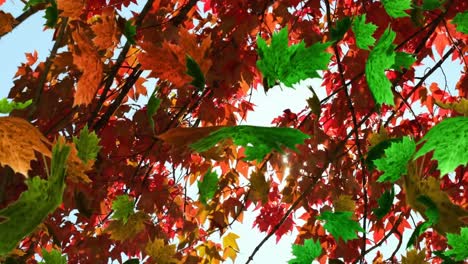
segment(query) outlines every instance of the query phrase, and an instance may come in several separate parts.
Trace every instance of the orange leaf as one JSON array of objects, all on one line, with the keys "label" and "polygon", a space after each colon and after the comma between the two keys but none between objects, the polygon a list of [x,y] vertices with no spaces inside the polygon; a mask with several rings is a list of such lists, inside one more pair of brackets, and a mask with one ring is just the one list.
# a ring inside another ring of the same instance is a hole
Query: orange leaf
[{"label": "orange leaf", "polygon": [[184,128],[179,127],[170,129],[164,133],[157,136],[159,138],[168,143],[178,146],[186,146],[191,144],[202,138],[207,136],[211,133],[221,128],[223,126],[213,126],[209,127]]},{"label": "orange leaf", "polygon": [[100,17],[100,21],[92,25],[91,27],[96,36],[93,39],[94,43],[99,50],[107,50],[110,52],[109,57],[112,57],[112,52],[117,44],[119,43],[119,33],[115,18],[115,14],[113,9],[108,9],[104,9]]},{"label": "orange leaf", "polygon": [[103,75],[103,66],[96,49],[88,36],[79,28],[71,33],[76,43],[73,53],[73,61],[83,73],[77,84],[77,86],[74,101],[74,106],[82,104],[88,105],[92,100],[100,85]]},{"label": "orange leaf", "polygon": [[0,165],[7,165],[13,169],[16,173],[20,173],[26,176],[31,167],[30,166],[30,161],[36,159],[35,152],[36,151],[47,157],[51,157],[51,153],[50,149],[51,144],[41,133],[38,129],[28,122],[26,120],[14,117],[0,117],[0,150]]},{"label": "orange leaf", "polygon": [[57,3],[57,8],[63,12],[59,14],[62,16],[67,17],[68,17],[72,20],[78,19],[82,12],[85,6],[85,1],[83,0],[58,0]]},{"label": "orange leaf", "polygon": [[5,34],[9,32],[13,29],[13,26],[16,21],[13,16],[9,13],[5,13],[5,12],[0,10],[0,36]]}]

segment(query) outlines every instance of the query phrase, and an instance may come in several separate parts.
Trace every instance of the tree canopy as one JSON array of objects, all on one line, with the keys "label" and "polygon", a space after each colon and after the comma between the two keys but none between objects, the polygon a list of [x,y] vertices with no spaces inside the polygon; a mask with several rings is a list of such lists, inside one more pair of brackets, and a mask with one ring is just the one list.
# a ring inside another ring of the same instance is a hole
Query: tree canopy
[{"label": "tree canopy", "polygon": [[[356,263],[360,262],[455,263],[468,259],[468,77],[468,2],[464,0],[393,0],[371,1],[319,0],[300,1],[197,0],[24,0],[24,13],[15,17],[6,10],[0,10],[0,37],[15,33],[18,27],[32,16],[43,13],[44,30],[54,31],[50,52],[42,62],[36,52],[26,53],[26,61],[19,66],[7,98],[0,101],[0,145],[0,263],[203,263],[235,262],[240,252],[248,256],[246,263],[252,262],[266,241],[275,236],[277,241],[294,230],[299,234],[290,249],[293,255],[289,263]],[[244,124],[257,102],[251,100],[252,90],[293,89],[310,89],[313,95],[298,102],[304,109],[296,113],[287,109],[267,127]],[[240,235],[233,227],[250,209],[256,214],[252,235],[265,237],[255,248],[246,248],[238,242]],[[320,79],[319,87],[300,87],[295,84],[310,78]],[[460,66],[461,72],[444,72],[446,63]],[[123,15],[131,3],[140,6],[139,12]],[[400,242],[396,245],[385,245],[392,236]],[[382,253],[384,247],[391,248],[392,253]]]}]

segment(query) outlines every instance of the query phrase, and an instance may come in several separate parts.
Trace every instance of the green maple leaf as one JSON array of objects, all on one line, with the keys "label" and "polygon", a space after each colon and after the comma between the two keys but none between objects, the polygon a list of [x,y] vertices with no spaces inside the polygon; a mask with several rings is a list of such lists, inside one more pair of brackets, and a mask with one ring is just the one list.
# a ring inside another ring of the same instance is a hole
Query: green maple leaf
[{"label": "green maple leaf", "polygon": [[457,14],[453,19],[451,23],[456,25],[457,32],[458,31],[467,34],[468,34],[468,11],[463,12],[457,13]]},{"label": "green maple leaf", "polygon": [[56,2],[57,1],[50,1],[51,5],[46,8],[44,17],[46,20],[45,26],[49,27],[50,28],[54,28],[56,25],[58,21],[58,8]]},{"label": "green maple leaf", "polygon": [[99,151],[101,147],[98,145],[100,140],[99,139],[95,132],[89,132],[87,125],[81,130],[79,138],[73,136],[73,141],[75,145],[78,152],[78,157],[86,164],[90,160],[95,160]]},{"label": "green maple leaf", "polygon": [[385,70],[390,69],[395,63],[395,56],[393,41],[396,35],[389,27],[383,34],[374,48],[370,53],[365,68],[366,79],[373,96],[377,103],[380,104],[385,103],[390,105],[394,105],[393,94],[391,90],[392,85],[385,74]]},{"label": "green maple leaf", "polygon": [[431,198],[425,195],[419,195],[416,200],[420,203],[424,205],[426,207],[425,214],[428,220],[425,222],[427,222],[431,225],[437,224],[439,222],[440,216],[439,209],[438,211],[437,206],[434,201],[431,200]]},{"label": "green maple leaf", "polygon": [[127,195],[118,195],[112,203],[112,208],[114,211],[112,218],[118,220],[122,220],[125,225],[128,220],[128,217],[132,214],[134,213],[134,200]]},{"label": "green maple leaf", "polygon": [[348,17],[344,17],[344,18],[337,21],[335,26],[331,28],[330,32],[331,38],[333,41],[337,41],[342,39],[344,35],[348,30],[351,26],[351,19]]},{"label": "green maple leaf", "polygon": [[462,227],[461,230],[460,234],[454,234],[448,233],[447,236],[447,243],[453,248],[449,250],[448,250],[443,254],[450,257],[452,257],[457,261],[462,261],[468,259],[468,227]]},{"label": "green maple leaf", "polygon": [[134,45],[136,42],[135,43],[136,31],[136,27],[131,20],[127,20],[125,24],[123,34],[127,39],[128,42]]},{"label": "green maple leaf", "polygon": [[391,190],[386,190],[378,200],[378,203],[379,207],[373,210],[374,213],[380,221],[383,217],[390,211],[393,204],[394,196],[395,196],[394,191],[394,190],[393,186]]},{"label": "green maple leaf", "polygon": [[424,143],[424,144],[415,155],[414,159],[424,155],[434,149],[433,159],[438,160],[438,167],[441,172],[441,176],[442,176],[452,171],[460,165],[466,165],[468,162],[468,117],[454,117],[445,119],[435,126],[430,129],[428,133],[424,136],[418,144]]},{"label": "green maple leaf", "polygon": [[200,90],[203,90],[205,86],[205,78],[201,69],[197,62],[191,57],[187,54],[186,56],[186,60],[187,74],[193,78],[193,82],[192,80],[191,84]]},{"label": "green maple leaf", "polygon": [[10,102],[6,99],[8,98],[4,98],[0,99],[0,114],[8,114],[12,111],[15,110],[21,110],[27,108],[32,102],[32,100],[31,99],[23,103],[21,102],[16,102],[12,101]]},{"label": "green maple leaf", "polygon": [[283,28],[280,32],[273,34],[270,47],[262,38],[258,38],[257,42],[258,48],[258,54],[260,58],[257,62],[257,66],[262,73],[267,78],[268,86],[273,86],[279,81],[289,87],[298,82],[310,78],[320,77],[317,71],[327,69],[328,64],[332,55],[324,51],[331,43],[318,43],[306,48],[304,41],[288,47],[288,33],[287,28]]},{"label": "green maple leaf", "polygon": [[67,264],[67,260],[66,256],[62,255],[63,254],[59,251],[55,249],[52,249],[51,252],[49,252],[44,249],[42,249],[42,253],[43,261],[39,263],[44,264]]},{"label": "green maple leaf", "polygon": [[358,237],[356,233],[359,231],[364,233],[364,229],[360,226],[358,222],[352,220],[353,213],[348,211],[338,212],[333,212],[327,211],[320,214],[316,219],[326,221],[324,227],[337,241],[340,237],[344,242],[354,239]]},{"label": "green maple leaf", "polygon": [[46,181],[39,177],[27,178],[26,183],[28,189],[21,194],[17,201],[11,204],[7,207],[0,210],[0,256],[7,254],[14,249],[18,242],[35,230],[38,225],[46,218],[48,214],[52,212],[61,204],[63,193],[65,186],[65,181],[66,161],[70,151],[70,147],[57,144],[53,147],[52,155],[50,176]]},{"label": "green maple leaf", "polygon": [[368,151],[367,156],[365,160],[367,166],[368,166],[369,170],[371,170],[375,169],[375,166],[374,161],[384,156],[385,152],[386,149],[394,142],[401,142],[402,138],[394,138],[390,139],[384,140],[383,141],[374,146]]},{"label": "green maple leaf", "polygon": [[430,11],[438,8],[446,1],[444,0],[423,0],[423,7],[422,5],[423,10]]},{"label": "green maple leaf", "polygon": [[305,139],[309,138],[309,136],[296,129],[283,127],[269,127],[249,126],[245,126],[223,127],[213,132],[208,136],[197,141],[190,146],[197,152],[202,152],[207,150],[214,146],[221,141],[229,138],[233,139],[234,144],[243,146],[245,149],[246,160],[254,160],[261,161],[267,154],[273,150],[276,150],[282,153],[283,152],[282,147],[284,146],[291,149],[296,150],[296,144],[302,144]]},{"label": "green maple leaf", "polygon": [[411,8],[411,0],[383,0],[381,1],[388,15],[394,18],[406,17],[409,16],[405,11]]},{"label": "green maple leaf", "polygon": [[288,261],[289,264],[309,264],[315,259],[320,256],[322,252],[322,248],[320,243],[317,239],[316,243],[313,239],[305,239],[303,245],[299,245],[293,244],[292,247],[292,252],[295,257],[295,258]]},{"label": "green maple leaf", "polygon": [[416,61],[415,57],[411,54],[403,52],[396,52],[395,55],[395,61],[394,65],[390,68],[400,71],[401,71],[401,68],[409,69],[414,63]]},{"label": "green maple leaf", "polygon": [[352,25],[352,29],[354,33],[356,40],[356,44],[358,48],[366,50],[369,50],[369,46],[373,46],[376,40],[373,36],[374,33],[377,28],[376,24],[370,23],[366,23],[366,16],[364,13],[363,15],[357,16],[354,20]]},{"label": "green maple leaf", "polygon": [[401,142],[393,142],[385,151],[385,157],[375,160],[374,163],[378,170],[385,172],[378,178],[377,182],[382,182],[387,181],[394,182],[400,178],[402,174],[403,175],[407,173],[407,164],[411,159],[416,149],[416,143],[408,137],[404,137]]},{"label": "green maple leaf", "polygon": [[205,174],[203,177],[203,180],[197,182],[197,184],[199,191],[199,200],[205,205],[207,205],[208,200],[212,199],[218,188],[218,183],[219,179],[217,173],[209,169]]},{"label": "green maple leaf", "polygon": [[153,132],[154,134],[154,122],[153,117],[159,108],[162,100],[155,96],[157,90],[155,87],[155,89],[151,95],[150,94],[149,100],[147,104],[147,115],[148,121],[150,125]]}]

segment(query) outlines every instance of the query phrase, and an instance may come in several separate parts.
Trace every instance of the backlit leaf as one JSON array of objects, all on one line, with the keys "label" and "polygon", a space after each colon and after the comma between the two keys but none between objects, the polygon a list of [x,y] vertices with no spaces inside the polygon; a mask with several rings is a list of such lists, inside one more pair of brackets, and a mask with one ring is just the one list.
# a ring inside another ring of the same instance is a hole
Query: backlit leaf
[{"label": "backlit leaf", "polygon": [[375,38],[373,36],[374,33],[377,28],[377,26],[372,23],[366,23],[366,14],[362,14],[364,15],[356,16],[355,18],[352,25],[352,29],[354,33],[356,40],[356,44],[358,48],[362,49],[369,50],[369,46],[373,46],[375,42]]},{"label": "backlit leaf", "polygon": [[112,203],[112,208],[114,211],[112,218],[112,219],[121,220],[125,224],[126,224],[129,216],[134,213],[134,201],[127,195],[118,195]]},{"label": "backlit leaf", "polygon": [[401,68],[409,69],[414,63],[416,60],[416,59],[413,55],[403,52],[396,52],[395,57],[395,62],[393,66],[391,68],[396,70],[401,71]]},{"label": "backlit leaf", "polygon": [[223,245],[224,251],[223,258],[229,257],[234,263],[237,256],[237,252],[239,252],[239,247],[236,241],[239,237],[237,234],[231,232],[229,233],[223,237]]},{"label": "backlit leaf", "polygon": [[49,253],[47,250],[43,249],[42,250],[42,256],[44,261],[40,262],[42,264],[68,264],[67,259],[65,255],[61,255],[63,254],[59,251],[55,249],[52,249]]},{"label": "backlit leaf", "polygon": [[442,176],[454,170],[460,165],[466,165],[468,162],[468,117],[455,117],[451,118],[447,118],[429,130],[429,131],[421,140],[418,144],[424,144],[418,151],[415,156],[414,159],[424,155],[429,152],[434,151],[433,158],[438,161],[438,167],[441,172],[441,176]]},{"label": "backlit leaf", "polygon": [[456,26],[457,31],[467,34],[468,34],[468,11],[463,12],[457,13],[457,15],[453,18],[452,23],[453,24],[457,25]]},{"label": "backlit leaf", "polygon": [[427,11],[430,11],[438,8],[446,1],[444,0],[423,0],[423,4],[422,8]]},{"label": "backlit leaf", "polygon": [[58,9],[57,5],[55,1],[51,1],[51,4],[46,8],[44,17],[46,20],[45,26],[50,27],[48,28],[53,28],[56,26],[58,19]]},{"label": "backlit leaf", "polygon": [[164,264],[166,264],[179,263],[178,259],[174,258],[174,256],[176,252],[176,246],[174,245],[166,245],[163,239],[158,239],[156,238],[152,241],[148,242],[146,246],[145,247],[145,253],[151,257],[155,263]]},{"label": "backlit leaf", "polygon": [[394,182],[399,179],[402,175],[407,173],[407,164],[411,159],[416,149],[416,143],[408,137],[404,137],[401,142],[393,142],[385,151],[385,157],[375,160],[374,163],[378,170],[385,172],[378,178],[377,182],[382,182],[387,181]]},{"label": "backlit leaf", "polygon": [[14,17],[9,13],[7,13],[2,10],[0,10],[0,36],[5,34],[9,32],[13,29],[13,25],[16,21]]},{"label": "backlit leaf", "polygon": [[125,223],[121,220],[113,220],[106,229],[106,233],[110,233],[110,238],[118,241],[124,241],[134,237],[145,229],[145,222],[149,220],[148,215],[142,212],[138,212],[131,214],[128,218],[127,222]]},{"label": "backlit leaf", "polygon": [[218,184],[219,178],[216,172],[213,171],[212,172],[210,168],[204,175],[202,180],[197,182],[197,184],[199,191],[200,198],[199,199],[202,203],[206,205],[208,201],[208,200],[212,199],[218,188]]},{"label": "backlit leaf", "polygon": [[351,211],[355,210],[356,206],[356,204],[352,196],[348,195],[340,195],[334,202],[334,210],[337,211]]},{"label": "backlit leaf", "polygon": [[396,35],[389,27],[381,37],[374,48],[370,53],[365,68],[366,79],[373,96],[376,101],[376,103],[381,104],[385,103],[389,105],[394,105],[393,94],[391,90],[392,84],[385,75],[385,71],[391,68],[395,63],[395,55],[393,42]]},{"label": "backlit leaf", "polygon": [[70,147],[56,144],[53,149],[52,153],[51,168],[49,177],[46,181],[37,176],[26,180],[26,184],[28,189],[21,194],[17,201],[13,202],[7,207],[0,210],[0,247],[0,256],[4,255],[13,250],[17,243],[26,236],[35,230],[38,225],[46,218],[48,214],[52,212],[61,204],[63,193],[65,186],[65,180],[66,162],[70,151]]},{"label": "backlit leaf", "polygon": [[412,250],[407,252],[406,254],[407,255],[402,257],[402,264],[428,264],[427,260],[426,262],[425,259],[425,251],[422,251],[418,252],[414,249]]},{"label": "backlit leaf", "polygon": [[245,147],[246,160],[262,160],[267,154],[273,150],[283,152],[282,147],[286,147],[296,151],[296,144],[302,144],[305,139],[309,138],[309,136],[296,129],[284,127],[268,127],[250,126],[244,125],[246,126],[223,127],[213,132],[208,136],[197,141],[190,146],[197,152],[202,152],[207,150],[214,146],[219,142],[226,139],[231,138],[235,145],[239,145]]},{"label": "backlit leaf", "polygon": [[32,102],[32,100],[31,99],[23,103],[24,102],[18,102],[12,101],[10,102],[5,98],[1,99],[0,100],[0,114],[8,114],[12,111],[15,110],[21,110],[27,108]]},{"label": "backlit leaf", "polygon": [[268,202],[268,195],[270,187],[270,182],[265,180],[265,176],[263,172],[257,170],[257,171],[252,172],[250,175],[250,181],[251,185],[250,187],[249,198],[256,203],[256,202],[261,201],[263,205],[264,204]]},{"label": "backlit leaf", "polygon": [[81,131],[79,137],[73,137],[73,141],[78,151],[78,157],[82,160],[85,165],[89,160],[94,161],[96,158],[99,151],[101,147],[98,145],[100,140],[94,131],[90,133],[87,126],[86,124]]},{"label": "backlit leaf", "polygon": [[357,231],[363,232],[364,230],[357,221],[352,220],[353,213],[345,211],[343,212],[334,212],[326,211],[322,213],[317,217],[318,220],[322,220],[326,222],[324,227],[337,241],[341,238],[345,242],[354,239],[358,237],[356,233]]},{"label": "backlit leaf", "polygon": [[312,263],[313,260],[320,256],[322,252],[322,248],[319,240],[315,241],[312,239],[305,239],[303,245],[293,244],[292,247],[292,252],[295,257],[295,258],[288,261],[288,264],[308,264]]},{"label": "backlit leaf", "polygon": [[374,214],[376,215],[378,219],[382,219],[387,213],[389,213],[393,204],[394,196],[394,189],[393,186],[391,190],[386,190],[378,200],[378,203],[379,207],[373,210]]},{"label": "backlit leaf", "polygon": [[461,230],[460,234],[454,234],[448,233],[447,236],[447,241],[448,245],[453,249],[447,250],[444,254],[444,255],[452,257],[457,261],[462,261],[468,259],[468,227],[463,227]]},{"label": "backlit leaf", "polygon": [[186,60],[187,74],[191,76],[194,80],[190,83],[199,89],[200,90],[204,89],[205,85],[205,78],[201,69],[197,62],[190,56],[187,53],[186,58]]},{"label": "backlit leaf", "polygon": [[351,26],[351,19],[348,17],[344,17],[344,18],[337,21],[335,26],[331,28],[331,38],[333,41],[337,41],[342,39],[344,35],[349,29]]},{"label": "backlit leaf", "polygon": [[412,4],[411,0],[382,0],[382,3],[386,11],[391,17],[396,18],[405,17],[409,16],[405,11],[411,8],[411,4]]},{"label": "backlit leaf", "polygon": [[283,28],[282,30],[274,34],[271,41],[271,45],[268,46],[266,42],[261,38],[257,38],[258,54],[260,58],[257,62],[257,67],[267,79],[270,88],[279,81],[289,87],[298,82],[310,78],[320,77],[317,71],[327,69],[328,64],[332,55],[326,52],[326,48],[330,46],[330,43],[316,43],[306,49],[304,41],[288,47],[288,33],[287,28]]},{"label": "backlit leaf", "polygon": [[401,142],[402,138],[394,138],[392,139],[386,139],[380,142],[371,148],[368,152],[368,154],[365,160],[366,163],[369,169],[370,170],[376,169],[375,168],[375,166],[374,161],[378,159],[383,157],[385,153],[385,150],[394,142]]},{"label": "backlit leaf", "polygon": [[156,93],[157,89],[156,88],[150,96],[147,105],[147,114],[148,120],[153,132],[154,132],[154,122],[153,117],[155,113],[156,113],[160,106],[161,101],[162,100],[157,97],[156,98]]},{"label": "backlit leaf", "polygon": [[132,44],[134,45],[136,43],[135,41],[136,31],[136,27],[133,23],[132,21],[128,20],[125,23],[123,35],[127,38],[127,41]]}]

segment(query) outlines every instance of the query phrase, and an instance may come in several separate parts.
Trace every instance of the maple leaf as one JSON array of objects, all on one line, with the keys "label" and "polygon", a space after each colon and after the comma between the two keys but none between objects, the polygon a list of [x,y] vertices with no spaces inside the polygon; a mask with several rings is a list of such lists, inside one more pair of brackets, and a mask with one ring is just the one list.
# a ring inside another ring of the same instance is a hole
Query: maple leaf
[{"label": "maple leaf", "polygon": [[216,145],[220,141],[230,138],[232,139],[235,145],[240,145],[246,148],[245,152],[246,156],[245,160],[256,160],[261,161],[267,154],[273,150],[276,150],[283,153],[282,147],[284,146],[296,151],[296,144],[302,144],[305,139],[309,138],[309,136],[296,129],[284,127],[268,127],[250,126],[244,125],[246,126],[222,127],[208,135],[208,136],[197,141],[190,146],[197,152],[202,152],[207,150]]},{"label": "maple leaf", "polygon": [[57,8],[62,11],[60,15],[65,17],[69,17],[72,20],[78,20],[83,11],[85,7],[85,0],[57,0]]},{"label": "maple leaf", "polygon": [[128,219],[128,217],[134,213],[134,201],[127,195],[118,195],[112,203],[112,208],[114,211],[112,218],[112,219],[121,220],[125,224],[127,223]]},{"label": "maple leaf", "polygon": [[253,201],[255,202],[260,201],[264,204],[268,202],[268,195],[270,187],[270,183],[269,181],[267,182],[265,178],[264,173],[260,171],[255,171],[251,173],[250,177],[250,181],[251,185],[250,187],[249,198]]},{"label": "maple leaf", "polygon": [[122,220],[115,220],[111,221],[109,225],[106,229],[106,233],[110,233],[111,239],[119,241],[124,241],[134,237],[139,233],[145,229],[145,222],[148,221],[148,215],[143,212],[136,212],[128,216],[128,219],[125,224]]},{"label": "maple leaf", "polygon": [[385,149],[385,157],[375,160],[374,163],[376,165],[377,169],[385,172],[378,178],[377,182],[382,182],[387,181],[394,182],[399,179],[402,175],[407,174],[407,165],[410,160],[415,152],[416,148],[415,142],[408,137],[404,137],[401,142],[395,142],[391,143],[390,147]]},{"label": "maple leaf", "polygon": [[405,257],[404,255],[402,258],[402,264],[427,264],[429,263],[425,261],[425,252],[423,251],[418,252],[414,249],[412,250],[407,252]]},{"label": "maple leaf", "polygon": [[197,184],[199,191],[199,196],[200,194],[199,200],[205,205],[207,205],[207,201],[211,199],[212,199],[218,188],[218,184],[219,178],[216,172],[212,171],[211,172],[211,167],[204,175],[202,180],[197,182]]},{"label": "maple leaf", "polygon": [[1,36],[11,31],[13,28],[14,23],[16,23],[16,21],[14,17],[9,13],[5,13],[3,10],[0,10],[0,36]]},{"label": "maple leaf", "polygon": [[364,232],[364,229],[356,221],[352,220],[353,213],[348,211],[340,212],[333,212],[327,211],[320,214],[316,219],[326,221],[324,227],[337,241],[340,237],[344,242],[357,238],[356,231]]},{"label": "maple leaf", "polygon": [[103,66],[99,55],[90,38],[78,27],[78,28],[71,33],[76,44],[73,53],[73,63],[83,72],[77,83],[76,91],[73,106],[83,104],[88,105],[92,100],[101,83],[103,75]]},{"label": "maple leaf", "polygon": [[28,176],[28,171],[30,168],[30,161],[36,159],[34,152],[36,151],[47,157],[51,157],[51,153],[49,149],[50,143],[41,133],[38,129],[25,120],[14,117],[0,117],[0,149],[4,150],[8,149],[10,151],[0,151],[0,165],[7,165],[12,168],[16,172]]},{"label": "maple leaf", "polygon": [[63,146],[59,143],[54,146],[52,153],[51,168],[49,177],[46,181],[38,177],[28,178],[26,182],[28,189],[21,194],[17,201],[11,204],[7,207],[0,210],[0,232],[3,236],[0,236],[0,256],[9,253],[21,239],[35,230],[38,225],[44,220],[47,215],[55,210],[61,204],[65,185],[65,179],[66,163],[70,150],[69,146]]},{"label": "maple leaf", "polygon": [[136,27],[133,23],[132,21],[128,20],[125,23],[123,34],[132,45],[136,44],[135,40],[136,34]]},{"label": "maple leaf", "polygon": [[457,261],[462,261],[468,259],[468,250],[467,252],[468,244],[468,227],[463,227],[461,230],[460,234],[454,234],[448,233],[447,236],[447,242],[450,247],[452,247],[452,249],[448,250],[444,253],[445,256],[449,256],[454,258]]},{"label": "maple leaf", "polygon": [[415,156],[414,159],[424,155],[430,151],[434,150],[433,160],[434,159],[438,160],[438,167],[442,176],[452,171],[460,165],[466,165],[468,162],[468,152],[466,151],[468,148],[468,128],[468,117],[455,117],[451,118],[446,118],[438,124],[430,129],[428,133],[417,144],[424,144],[418,151]]},{"label": "maple leaf", "polygon": [[46,20],[45,26],[50,27],[48,28],[53,28],[56,26],[58,19],[58,13],[59,13],[57,4],[55,1],[51,1],[49,6],[46,8],[44,17]]},{"label": "maple leaf", "polygon": [[468,34],[468,11],[463,12],[457,13],[457,15],[453,18],[452,23],[453,24],[457,25],[456,26],[457,31],[467,34]]},{"label": "maple leaf", "polygon": [[467,116],[468,116],[468,99],[462,98],[461,99],[459,102],[445,103],[442,102],[436,99],[434,103],[438,106],[443,109],[448,109],[453,110],[462,115]]},{"label": "maple leaf", "polygon": [[197,62],[191,57],[188,55],[186,55],[186,60],[187,74],[192,77],[193,77],[193,81],[190,83],[193,85],[199,90],[200,90],[204,89],[205,85],[205,78],[201,69]]},{"label": "maple leaf", "polygon": [[43,261],[40,262],[40,264],[68,264],[67,259],[65,255],[61,255],[63,254],[59,251],[55,249],[52,249],[49,253],[47,250],[43,249],[42,250],[42,255]]},{"label": "maple leaf", "polygon": [[378,219],[382,219],[389,211],[390,213],[391,207],[392,207],[395,194],[394,193],[394,189],[393,186],[391,190],[386,190],[378,200],[378,203],[379,207],[373,210],[374,214],[376,215]]},{"label": "maple leaf", "polygon": [[393,66],[391,68],[396,70],[401,71],[401,68],[409,69],[414,63],[416,60],[414,56],[410,54],[403,52],[396,52],[395,55],[395,62]]},{"label": "maple leaf", "polygon": [[385,139],[378,143],[369,150],[366,157],[365,161],[368,166],[369,169],[371,170],[375,169],[375,165],[374,161],[384,156],[385,152],[385,151],[392,143],[397,142],[401,142],[402,138],[394,138],[392,139]]},{"label": "maple leaf", "polygon": [[154,122],[153,117],[159,108],[162,100],[157,97],[156,96],[157,89],[155,87],[155,89],[151,95],[150,96],[147,105],[147,113],[148,121],[152,130],[153,134],[154,132]]},{"label": "maple leaf", "polygon": [[355,202],[350,195],[339,195],[338,200],[337,198],[334,202],[334,207],[335,211],[351,211],[355,210],[356,206]]},{"label": "maple leaf", "polygon": [[156,263],[164,264],[179,263],[178,259],[174,258],[174,256],[176,252],[176,246],[174,245],[166,245],[163,239],[158,239],[156,238],[152,241],[148,242],[146,246],[145,247],[145,253],[151,257]]},{"label": "maple leaf", "polygon": [[395,57],[394,46],[392,43],[396,35],[389,27],[383,34],[374,48],[370,53],[366,65],[365,70],[366,78],[373,96],[377,103],[380,104],[385,103],[390,105],[394,105],[393,94],[391,90],[392,85],[385,75],[385,70],[390,69],[395,63]]},{"label": "maple leaf", "polygon": [[89,132],[87,125],[85,125],[81,131],[79,137],[73,137],[73,141],[78,152],[78,157],[82,160],[85,165],[90,161],[94,161],[96,158],[99,151],[101,147],[98,145],[100,140],[95,132]]},{"label": "maple leaf", "polygon": [[303,245],[299,245],[295,244],[292,245],[292,252],[295,257],[295,258],[288,261],[289,264],[308,264],[313,263],[311,262],[322,254],[322,248],[319,240],[315,241],[312,239],[305,239]]},{"label": "maple leaf", "polygon": [[297,44],[288,47],[288,33],[287,28],[283,28],[280,32],[273,34],[270,47],[266,43],[262,38],[257,38],[258,54],[260,58],[257,62],[257,67],[267,79],[269,86],[275,85],[277,81],[283,82],[286,86],[290,87],[297,82],[310,78],[320,77],[317,71],[327,69],[328,64],[332,55],[324,51],[332,43],[316,43],[311,46],[306,48],[303,41]]},{"label": "maple leaf", "polygon": [[[105,9],[99,17],[99,21],[98,21],[91,26],[92,29],[95,34],[93,41],[96,47],[100,50],[107,50],[112,51],[119,42],[119,33],[117,25],[115,18],[115,13],[113,9],[107,8],[109,9]],[[111,51],[108,55],[112,55]]]},{"label": "maple leaf", "polygon": [[236,258],[239,251],[239,247],[236,241],[239,237],[237,234],[231,232],[229,233],[223,237],[222,242],[223,240],[223,247],[224,249],[223,258],[229,257],[233,262],[234,263]]},{"label": "maple leaf", "polygon": [[331,28],[330,32],[331,36],[331,38],[333,41],[337,41],[341,39],[342,39],[345,34],[349,29],[351,26],[352,22],[350,18],[348,17],[344,17],[344,18],[337,21],[335,26]]},{"label": "maple leaf", "polygon": [[0,113],[3,114],[9,114],[11,111],[16,110],[21,110],[27,108],[30,104],[31,106],[32,101],[31,99],[23,103],[24,102],[17,102],[13,101],[9,102],[7,98],[3,98],[1,99],[0,100]]},{"label": "maple leaf", "polygon": [[372,23],[366,23],[366,14],[362,14],[364,15],[356,16],[352,24],[352,29],[354,33],[356,40],[356,44],[358,48],[362,49],[369,50],[369,46],[373,46],[375,42],[375,38],[373,36],[374,33],[377,28],[377,26]]},{"label": "maple leaf", "polygon": [[447,0],[423,0],[423,4],[422,6],[423,10],[430,11],[438,8]]},{"label": "maple leaf", "polygon": [[386,11],[391,17],[396,18],[405,17],[410,16],[404,11],[411,8],[411,0],[382,0],[382,3]]}]

